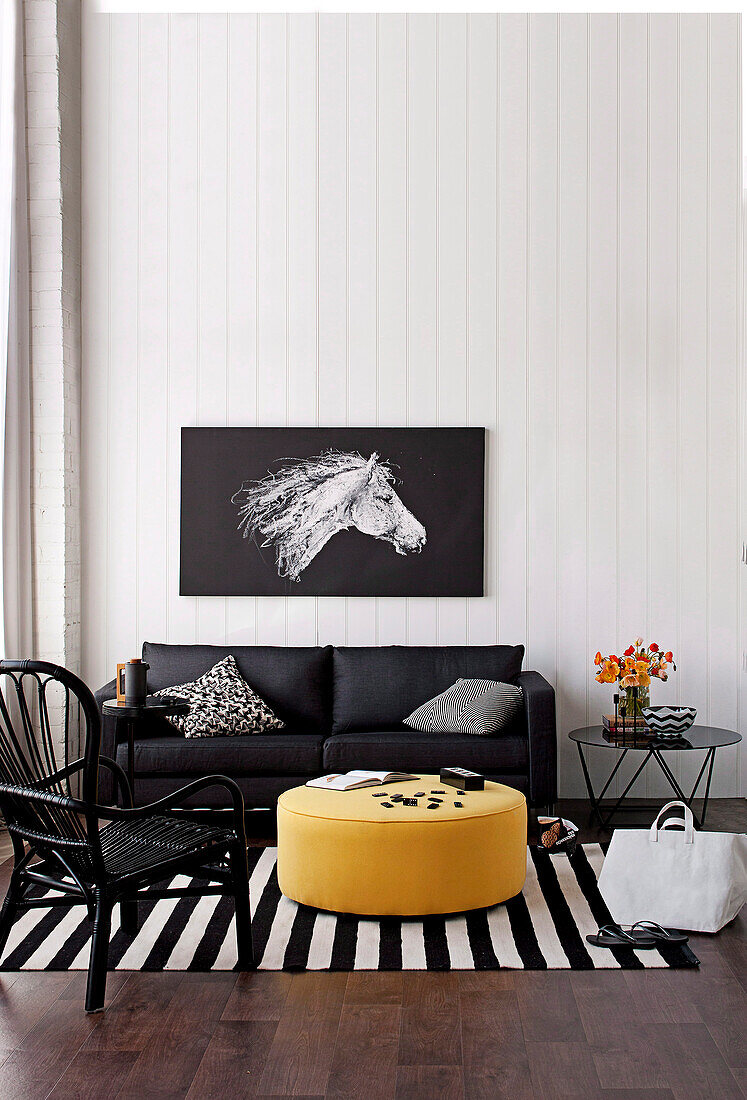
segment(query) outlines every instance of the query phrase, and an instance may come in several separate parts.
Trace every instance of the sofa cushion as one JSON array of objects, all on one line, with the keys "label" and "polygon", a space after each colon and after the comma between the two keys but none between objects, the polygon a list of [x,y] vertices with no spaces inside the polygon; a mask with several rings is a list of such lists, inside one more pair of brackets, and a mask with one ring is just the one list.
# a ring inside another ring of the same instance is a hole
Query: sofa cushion
[{"label": "sofa cushion", "polygon": [[[318,775],[322,769],[322,755],[323,735],[277,733],[215,738],[152,737],[135,743],[135,763],[136,787],[139,774],[148,775],[160,774],[186,777],[202,776],[211,774],[244,775]],[[120,743],[117,752],[117,760],[124,768],[127,757],[127,743]]]},{"label": "sofa cushion", "polygon": [[325,771],[345,771],[357,768],[437,772],[442,767],[459,766],[489,774],[526,770],[528,759],[528,746],[526,736],[516,724],[499,738],[484,738],[466,734],[444,733],[426,733],[405,729],[385,731],[345,733],[331,736],[324,744],[323,765]]},{"label": "sofa cushion", "polygon": [[284,724],[249,686],[239,672],[234,657],[229,654],[196,680],[157,691],[156,696],[169,694],[190,704],[190,711],[185,715],[170,715],[167,720],[187,738],[244,735],[263,733],[285,729]]},{"label": "sofa cushion", "polygon": [[401,726],[405,718],[426,700],[444,691],[461,678],[486,679],[512,683],[520,672],[525,648],[519,646],[433,646],[347,647],[335,648],[333,658],[334,682],[334,710],[333,733],[345,733],[360,730],[392,729]]},{"label": "sofa cushion", "polygon": [[405,725],[412,729],[425,732],[462,733],[484,736],[495,735],[510,726],[522,709],[523,699],[521,689],[515,685],[486,680],[461,679],[444,692],[424,703],[405,719]]},{"label": "sofa cushion", "polygon": [[328,733],[331,725],[331,695],[330,691],[331,647],[216,646],[204,645],[173,645],[146,642],[143,646],[143,659],[149,664],[148,687],[150,692],[197,679],[227,655],[233,654],[242,677],[294,733]]}]

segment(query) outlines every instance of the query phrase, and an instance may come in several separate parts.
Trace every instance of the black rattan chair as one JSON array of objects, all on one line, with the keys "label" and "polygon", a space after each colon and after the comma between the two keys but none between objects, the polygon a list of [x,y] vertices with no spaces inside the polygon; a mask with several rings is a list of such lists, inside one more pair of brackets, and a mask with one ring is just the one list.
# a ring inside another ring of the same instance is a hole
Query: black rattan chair
[{"label": "black rattan chair", "polygon": [[[124,772],[114,760],[100,756],[101,719],[92,693],[80,679],[62,667],[38,661],[0,660],[0,806],[13,842],[14,868],[0,915],[0,957],[15,919],[27,908],[86,904],[93,927],[85,1006],[90,1013],[104,1007],[111,917],[114,904],[119,901],[122,931],[134,935],[137,930],[137,904],[143,890],[181,873],[211,881],[210,887],[148,888],[147,898],[216,895],[230,895],[235,901],[239,969],[253,969],[247,857],[243,797],[236,783],[223,776],[207,776],[152,804],[132,809],[132,795]],[[222,786],[228,794],[233,815],[217,813],[198,821],[172,810],[208,786]],[[98,768],[105,767],[114,774],[124,807],[105,807],[97,804]],[[83,757],[67,762],[69,733],[79,718],[85,741]],[[56,759],[53,723],[66,750],[63,766]],[[79,775],[79,794],[73,797],[70,779]],[[38,897],[40,886],[60,892],[48,897]]]}]

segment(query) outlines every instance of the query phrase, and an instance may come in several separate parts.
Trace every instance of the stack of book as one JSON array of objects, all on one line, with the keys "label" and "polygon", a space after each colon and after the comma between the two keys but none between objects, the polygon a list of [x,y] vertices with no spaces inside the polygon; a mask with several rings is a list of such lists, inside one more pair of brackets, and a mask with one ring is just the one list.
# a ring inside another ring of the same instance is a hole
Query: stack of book
[{"label": "stack of book", "polygon": [[616,715],[602,715],[603,735],[607,740],[614,741],[643,739],[650,736],[650,732],[642,716],[628,717],[621,714]]}]

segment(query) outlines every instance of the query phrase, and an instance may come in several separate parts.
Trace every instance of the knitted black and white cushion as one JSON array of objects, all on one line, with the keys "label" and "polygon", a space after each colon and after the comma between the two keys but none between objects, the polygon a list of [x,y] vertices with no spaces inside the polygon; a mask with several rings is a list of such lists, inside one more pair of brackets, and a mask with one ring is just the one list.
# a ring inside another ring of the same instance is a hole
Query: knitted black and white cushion
[{"label": "knitted black and white cushion", "polygon": [[183,699],[190,704],[190,712],[184,716],[170,716],[168,720],[188,738],[261,733],[285,729],[285,724],[242,678],[233,655],[229,654],[195,681],[162,689],[153,694]]},{"label": "knitted black and white cushion", "polygon": [[510,684],[487,680],[461,679],[445,691],[417,708],[403,723],[409,727],[424,732],[465,733],[486,736],[498,733],[509,725],[522,709],[523,695],[520,688]]}]

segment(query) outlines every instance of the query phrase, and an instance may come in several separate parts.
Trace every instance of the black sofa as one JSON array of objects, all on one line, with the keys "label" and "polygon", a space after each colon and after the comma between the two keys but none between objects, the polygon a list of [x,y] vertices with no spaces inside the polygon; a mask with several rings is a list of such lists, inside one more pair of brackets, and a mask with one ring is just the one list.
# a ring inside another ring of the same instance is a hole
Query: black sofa
[{"label": "black sofa", "polygon": [[[532,807],[553,805],[556,797],[556,733],[554,689],[538,672],[521,672],[524,646],[360,647],[307,647],[172,645],[145,642],[141,656],[149,664],[148,683],[150,692],[193,680],[232,652],[245,679],[286,723],[287,731],[245,736],[186,739],[163,719],[138,723],[135,745],[136,802],[141,804],[162,797],[192,779],[209,774],[224,774],[238,781],[248,808],[272,807],[280,793],[316,775],[359,768],[436,772],[443,766],[464,766],[523,791]],[[416,732],[401,723],[414,708],[448,687],[461,677],[498,680],[520,684],[524,694],[524,714],[497,737]],[[126,764],[126,744],[116,744],[116,719],[104,715],[101,752]],[[114,679],[95,694],[99,706],[116,695]],[[221,804],[219,790],[199,794],[201,805]],[[107,777],[102,774],[100,800],[111,801],[114,795]]]}]

